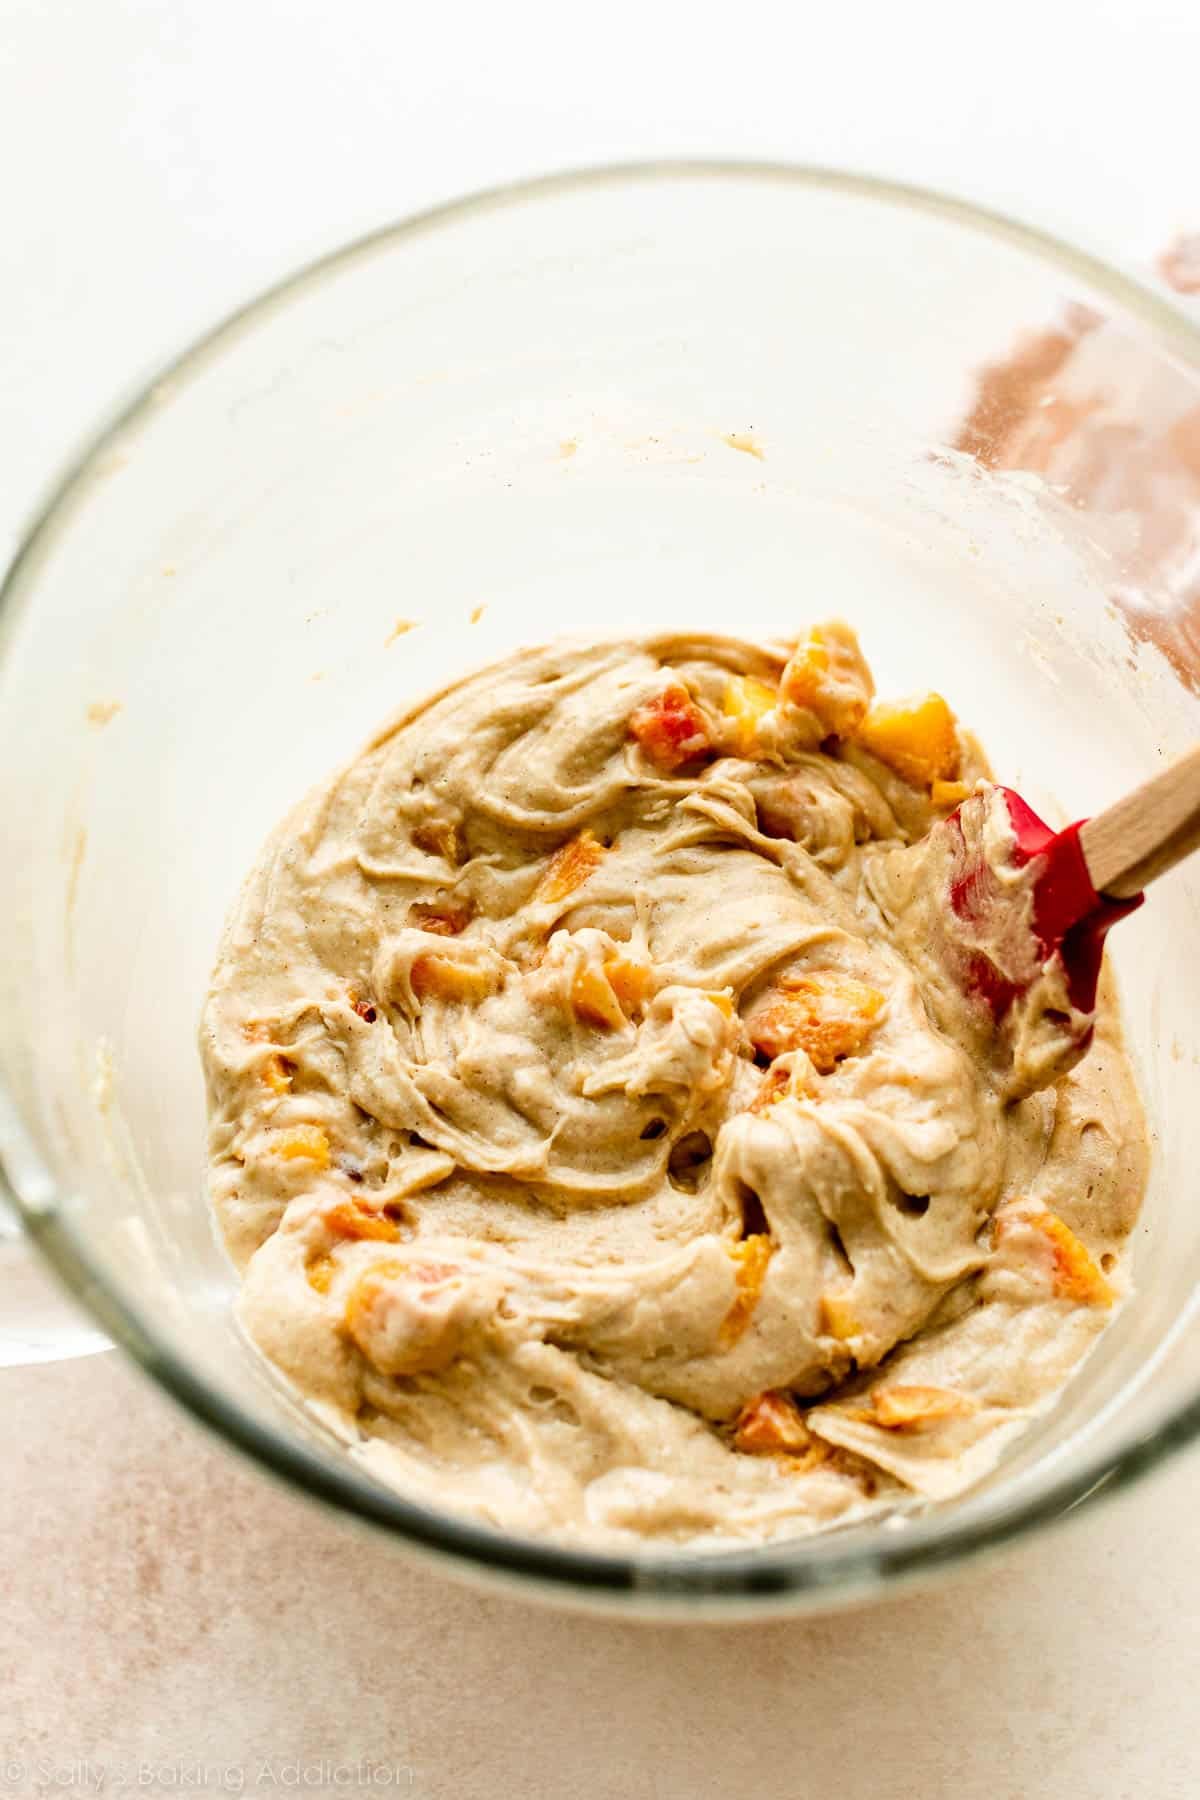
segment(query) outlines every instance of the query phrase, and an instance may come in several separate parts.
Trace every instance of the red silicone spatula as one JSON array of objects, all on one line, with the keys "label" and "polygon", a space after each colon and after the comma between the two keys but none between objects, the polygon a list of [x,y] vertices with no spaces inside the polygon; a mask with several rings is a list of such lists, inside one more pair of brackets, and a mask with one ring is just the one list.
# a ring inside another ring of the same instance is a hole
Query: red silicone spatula
[{"label": "red silicone spatula", "polygon": [[944,834],[949,863],[949,887],[945,926],[946,949],[959,982],[1012,1038],[1020,1029],[1038,1041],[1030,1067],[1016,1085],[1027,1089],[1078,1059],[1091,1037],[1105,934],[1112,925],[1142,904],[1144,886],[1200,845],[1200,750],[1200,745],[1101,814],[1055,832],[1013,791],[1003,787],[980,789],[934,830]]}]

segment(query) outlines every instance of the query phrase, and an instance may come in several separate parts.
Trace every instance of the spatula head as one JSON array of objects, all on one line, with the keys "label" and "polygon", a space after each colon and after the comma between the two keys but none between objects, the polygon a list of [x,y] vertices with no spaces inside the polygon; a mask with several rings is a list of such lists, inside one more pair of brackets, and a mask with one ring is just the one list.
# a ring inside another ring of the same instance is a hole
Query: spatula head
[{"label": "spatula head", "polygon": [[1092,1034],[1104,939],[1111,925],[1141,904],[1142,896],[1118,903],[1095,892],[1079,841],[1080,822],[1056,833],[1012,789],[983,785],[934,831],[945,833],[949,872],[945,946],[964,991],[989,1013],[995,1030],[1014,1061],[1014,1091],[1027,1092],[1069,1067],[1085,1051]]}]

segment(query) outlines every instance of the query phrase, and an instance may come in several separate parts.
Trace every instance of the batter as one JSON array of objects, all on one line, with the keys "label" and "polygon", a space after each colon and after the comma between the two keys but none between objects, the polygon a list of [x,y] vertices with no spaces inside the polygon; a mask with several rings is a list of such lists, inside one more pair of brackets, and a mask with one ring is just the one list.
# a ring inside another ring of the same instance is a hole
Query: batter
[{"label": "batter", "polygon": [[528,650],[418,706],[291,814],[269,842],[227,926],[204,1014],[201,1041],[210,1094],[212,1195],[227,1245],[243,1276],[240,1315],[256,1344],[394,1486],[510,1530],[587,1544],[760,1542],[844,1523],[911,1498],[944,1499],[976,1479],[1064,1382],[1109,1320],[1126,1286],[1121,1257],[1146,1185],[1146,1134],[1110,991],[1102,984],[1089,1052],[1072,1067],[1045,1044],[1059,1010],[1028,1006],[1002,1040],[936,954],[946,875],[937,822],[989,788],[981,755],[939,695],[881,705],[852,631],[833,622],[782,645],[699,636]]}]

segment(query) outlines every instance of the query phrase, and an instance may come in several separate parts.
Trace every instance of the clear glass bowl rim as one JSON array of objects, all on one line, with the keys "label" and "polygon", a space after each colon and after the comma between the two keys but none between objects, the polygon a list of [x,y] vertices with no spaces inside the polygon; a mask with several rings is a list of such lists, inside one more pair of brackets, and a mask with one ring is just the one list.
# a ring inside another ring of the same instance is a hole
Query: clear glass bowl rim
[{"label": "clear glass bowl rim", "polygon": [[[1177,1408],[1163,1423],[1114,1454],[1092,1452],[1037,1492],[976,1521],[947,1512],[909,1521],[901,1533],[878,1532],[872,1545],[839,1549],[837,1533],[749,1550],[620,1554],[567,1548],[546,1540],[521,1539],[439,1512],[361,1478],[350,1463],[325,1462],[300,1443],[265,1430],[250,1414],[202,1380],[172,1349],[156,1341],[150,1321],[106,1284],[59,1209],[48,1174],[22,1197],[0,1165],[0,1194],[12,1202],[30,1237],[74,1296],[142,1368],[198,1420],[282,1480],[460,1570],[500,1578],[551,1597],[656,1612],[742,1614],[844,1603],[998,1549],[1104,1495],[1115,1495],[1200,1434],[1200,1393]],[[548,174],[481,190],[389,223],[296,269],[231,313],[157,371],[87,439],[48,491],[21,535],[0,589],[0,656],[19,609],[34,598],[38,568],[87,497],[96,463],[163,403],[158,386],[194,381],[247,328],[260,324],[310,286],[374,253],[484,214],[588,189],[707,180],[815,189],[937,216],[1026,252],[1104,294],[1152,335],[1159,349],[1186,364],[1200,382],[1200,328],[1168,299],[1086,251],[1005,214],[933,189],[816,165],[713,159],[673,159],[612,164]]]}]

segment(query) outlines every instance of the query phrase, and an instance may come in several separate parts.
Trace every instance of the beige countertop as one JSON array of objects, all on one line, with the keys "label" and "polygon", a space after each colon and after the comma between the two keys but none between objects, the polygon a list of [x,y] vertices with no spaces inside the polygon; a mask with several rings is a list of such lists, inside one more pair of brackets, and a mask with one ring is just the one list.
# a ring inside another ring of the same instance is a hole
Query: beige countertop
[{"label": "beige countertop", "polygon": [[5,1466],[1,1484],[0,1793],[31,1794],[410,1793],[428,1799],[706,1800],[707,1796],[912,1800],[1194,1800],[1200,1788],[1194,1685],[1200,1660],[1200,1536],[1195,1527],[1198,1455],[1187,1456],[1134,1493],[950,1583],[833,1617],[732,1627],[648,1626],[562,1614],[467,1588],[410,1565],[382,1541],[287,1491],[213,1441],[112,1352],[73,1362],[0,1371]]}]

